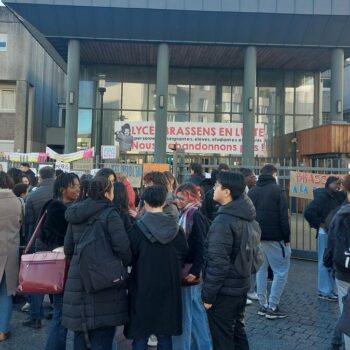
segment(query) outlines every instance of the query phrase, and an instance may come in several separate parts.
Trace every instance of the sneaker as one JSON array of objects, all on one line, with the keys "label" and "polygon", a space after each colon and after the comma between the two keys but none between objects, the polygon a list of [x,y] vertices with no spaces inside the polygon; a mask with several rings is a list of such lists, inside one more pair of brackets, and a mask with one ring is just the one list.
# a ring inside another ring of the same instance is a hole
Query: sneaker
[{"label": "sneaker", "polygon": [[268,309],[264,306],[260,306],[260,307],[257,314],[261,316],[266,316],[267,310]]},{"label": "sneaker", "polygon": [[155,335],[151,335],[148,340],[148,346],[155,347],[156,347],[158,343],[157,338]]},{"label": "sneaker", "polygon": [[21,309],[22,312],[29,312],[30,308],[30,303],[26,302]]},{"label": "sneaker", "polygon": [[253,301],[248,298],[247,298],[246,302],[246,306],[254,304],[253,303]]},{"label": "sneaker", "polygon": [[32,328],[36,329],[40,329],[42,327],[41,320],[29,320],[22,323],[23,326]]},{"label": "sneaker", "polygon": [[248,293],[247,296],[250,300],[256,301],[259,300],[258,296],[256,292],[250,292],[252,293]]},{"label": "sneaker", "polygon": [[268,308],[265,317],[268,319],[272,319],[270,320],[277,319],[282,319],[287,317],[287,315],[286,313],[281,311],[277,306],[276,309]]},{"label": "sneaker", "polygon": [[318,294],[318,298],[322,300],[326,300],[332,302],[338,302],[338,297],[335,295],[325,296],[327,295]]}]

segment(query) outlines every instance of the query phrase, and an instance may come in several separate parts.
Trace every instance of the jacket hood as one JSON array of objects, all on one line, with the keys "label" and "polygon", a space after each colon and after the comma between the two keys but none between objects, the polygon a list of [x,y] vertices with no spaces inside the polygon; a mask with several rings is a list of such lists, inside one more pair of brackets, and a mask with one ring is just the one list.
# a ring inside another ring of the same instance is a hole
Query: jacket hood
[{"label": "jacket hood", "polygon": [[255,219],[256,215],[256,211],[254,206],[250,198],[244,193],[237,200],[233,200],[233,201],[223,206],[220,206],[218,210],[218,214],[224,214],[233,216],[238,217],[244,220],[248,221],[252,221]]},{"label": "jacket hood", "polygon": [[276,179],[271,175],[260,175],[256,184],[258,186],[264,186],[268,185],[272,183],[276,184]]},{"label": "jacket hood", "polygon": [[1,200],[3,198],[12,198],[16,197],[11,189],[0,189],[0,196]]},{"label": "jacket hood", "polygon": [[152,213],[146,212],[143,216],[138,223],[138,226],[147,238],[151,243],[159,242],[162,244],[166,244],[171,242],[176,236],[178,232],[178,226],[176,217],[162,213]]},{"label": "jacket hood", "polygon": [[113,205],[105,200],[93,200],[89,198],[84,201],[80,202],[70,205],[68,209],[66,210],[65,217],[68,222],[72,224],[80,224],[84,222],[94,215],[106,208]]}]

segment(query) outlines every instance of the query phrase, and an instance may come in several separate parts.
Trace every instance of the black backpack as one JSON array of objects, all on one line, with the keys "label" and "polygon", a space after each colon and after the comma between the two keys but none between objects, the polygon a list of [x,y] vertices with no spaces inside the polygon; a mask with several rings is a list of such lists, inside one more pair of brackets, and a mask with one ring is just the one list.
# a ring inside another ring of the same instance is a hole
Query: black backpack
[{"label": "black backpack", "polygon": [[251,221],[245,221],[241,223],[244,225],[242,236],[240,241],[235,244],[232,250],[231,259],[234,264],[236,269],[241,272],[243,276],[246,276],[257,272],[264,261],[264,257],[263,252],[261,246],[261,229],[258,222],[255,220]]},{"label": "black backpack", "polygon": [[348,218],[344,218],[339,226],[338,231],[334,234],[336,234],[334,243],[333,256],[333,261],[340,272],[350,273],[350,223]]},{"label": "black backpack", "polygon": [[90,219],[84,232],[81,236],[76,248],[78,259],[79,268],[84,288],[87,293],[95,293],[105,289],[117,286],[124,284],[127,277],[127,270],[124,266],[120,258],[113,252],[110,240],[107,237],[107,229],[106,225],[109,214],[116,209],[112,207],[108,207],[101,212],[98,216],[95,216]]}]

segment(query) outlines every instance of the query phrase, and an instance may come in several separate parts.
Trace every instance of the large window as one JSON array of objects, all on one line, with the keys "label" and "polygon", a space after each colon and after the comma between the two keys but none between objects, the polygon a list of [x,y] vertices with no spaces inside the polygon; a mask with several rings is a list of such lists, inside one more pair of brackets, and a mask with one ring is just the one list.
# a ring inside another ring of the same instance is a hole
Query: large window
[{"label": "large window", "polygon": [[[156,69],[152,67],[133,67],[95,66],[92,68],[88,67],[84,70],[83,79],[80,83],[79,105],[80,109],[79,120],[82,129],[84,125],[91,124],[95,125],[95,120],[100,116],[100,96],[97,90],[97,78],[100,71],[106,72],[106,91],[104,95],[104,122],[103,143],[108,144],[114,142],[114,123],[122,119],[128,121],[154,121],[157,104],[156,93]],[[186,122],[209,123],[214,122],[243,123],[243,70],[205,69],[193,69],[171,68],[169,72],[169,80],[167,102],[167,120],[174,122]],[[315,94],[314,74],[306,72],[280,71],[276,70],[268,71],[257,72],[257,82],[255,104],[256,110],[255,121],[264,125],[270,151],[274,143],[274,139],[284,134],[308,128],[313,126]],[[0,90],[0,99],[1,107],[10,109],[15,107],[15,91]],[[81,130],[80,135],[91,137],[91,130],[86,133]]]}]

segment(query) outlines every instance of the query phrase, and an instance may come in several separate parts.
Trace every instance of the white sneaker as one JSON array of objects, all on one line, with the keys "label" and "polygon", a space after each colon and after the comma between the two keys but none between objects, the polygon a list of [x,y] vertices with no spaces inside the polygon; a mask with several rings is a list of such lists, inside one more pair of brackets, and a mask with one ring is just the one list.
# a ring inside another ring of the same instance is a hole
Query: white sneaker
[{"label": "white sneaker", "polygon": [[158,343],[157,339],[155,335],[151,335],[148,340],[148,346],[155,347],[156,347]]},{"label": "white sneaker", "polygon": [[256,292],[250,292],[252,293],[248,293],[247,296],[248,298],[255,301],[259,300],[258,296]]},{"label": "white sneaker", "polygon": [[252,300],[251,300],[247,298],[246,303],[247,306],[253,304]]},{"label": "white sneaker", "polygon": [[21,309],[22,312],[29,312],[30,307],[30,303],[26,302],[22,308]]}]

